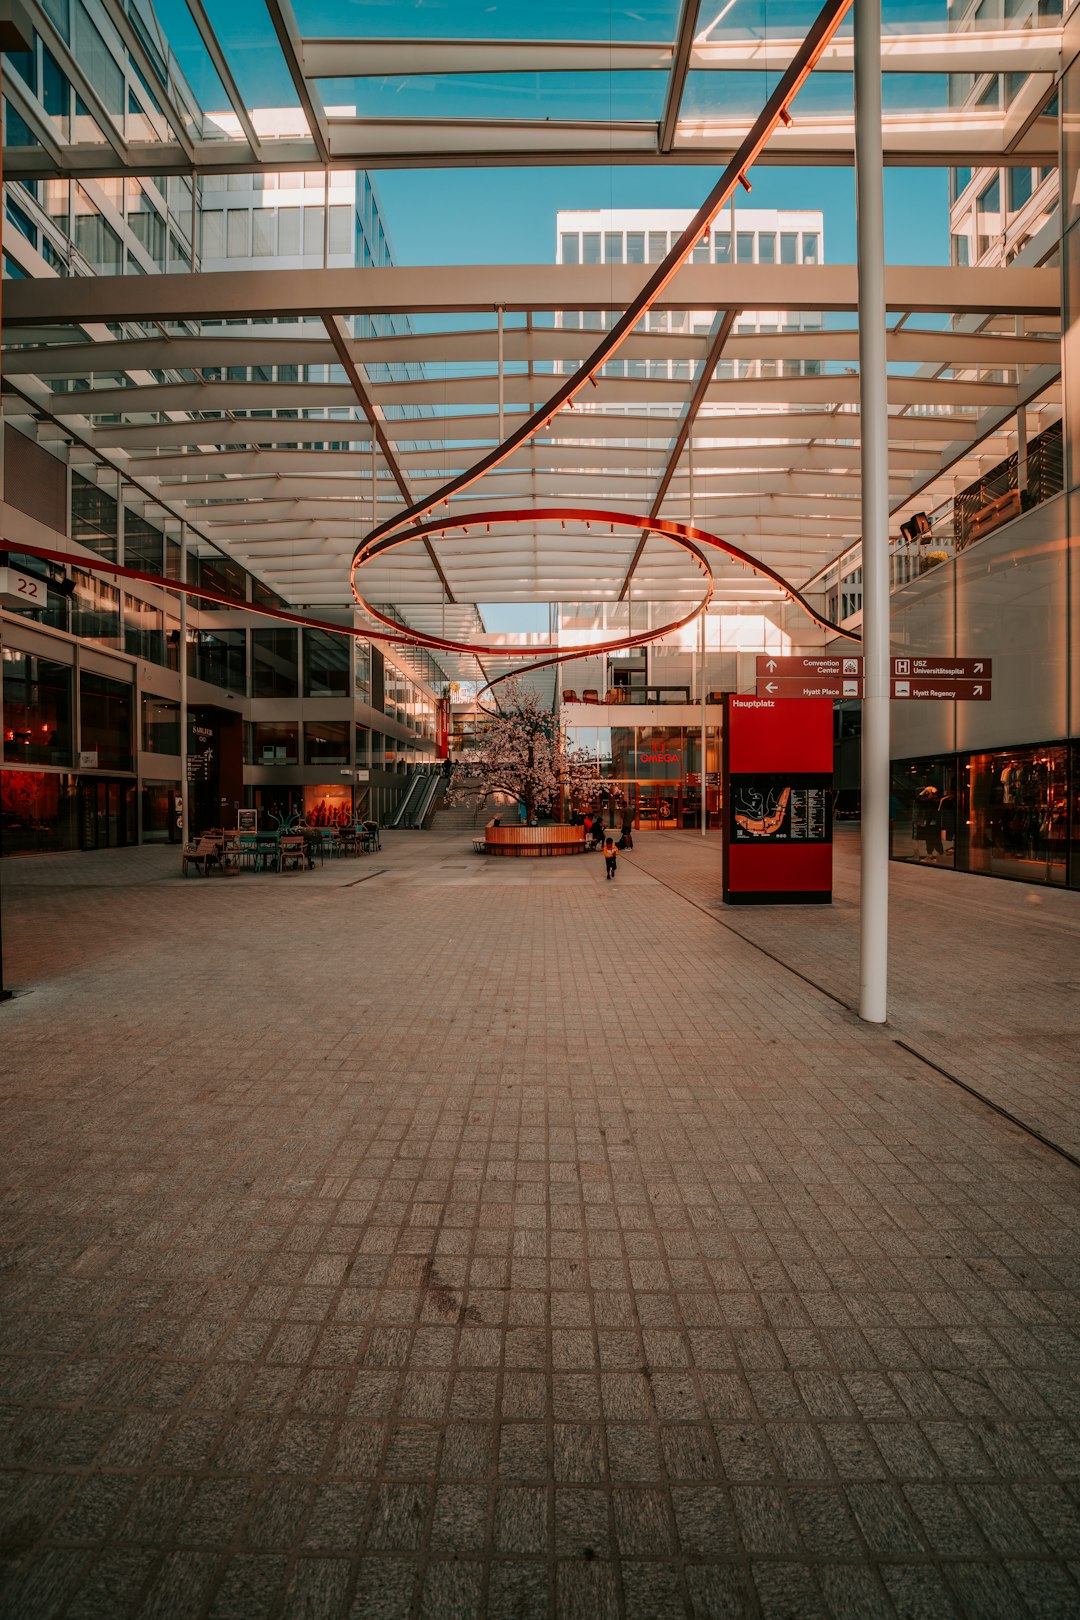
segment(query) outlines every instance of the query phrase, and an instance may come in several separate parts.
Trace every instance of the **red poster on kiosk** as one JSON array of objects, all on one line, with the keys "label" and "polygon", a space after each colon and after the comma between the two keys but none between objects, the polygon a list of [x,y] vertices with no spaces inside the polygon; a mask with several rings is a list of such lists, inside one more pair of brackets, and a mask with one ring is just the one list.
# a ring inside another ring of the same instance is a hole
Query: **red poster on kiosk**
[{"label": "red poster on kiosk", "polygon": [[725,698],[722,755],[723,781],[722,847],[723,851],[723,901],[729,904],[820,904],[832,902],[832,807],[833,705],[831,700],[772,699],[728,694]]},{"label": "red poster on kiosk", "polygon": [[438,698],[436,702],[436,757],[441,760],[447,759],[449,755],[450,727],[450,698]]}]

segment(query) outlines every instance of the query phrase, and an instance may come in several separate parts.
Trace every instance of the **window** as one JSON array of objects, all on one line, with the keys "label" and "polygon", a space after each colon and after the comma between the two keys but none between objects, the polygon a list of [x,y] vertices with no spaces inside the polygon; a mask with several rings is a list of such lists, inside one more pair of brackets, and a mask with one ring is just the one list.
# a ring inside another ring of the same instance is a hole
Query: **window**
[{"label": "window", "polygon": [[780,263],[785,264],[793,264],[797,262],[798,256],[798,234],[794,232],[781,232],[780,237]]},{"label": "window", "polygon": [[[215,552],[200,558],[198,566],[199,584],[219,591],[236,602],[244,602],[246,598],[246,574],[239,564],[219,553]],[[204,611],[216,608],[216,604],[210,602],[201,604]],[[246,374],[235,380],[245,380]]]},{"label": "window", "polygon": [[978,237],[978,254],[980,258],[989,251],[992,237],[1000,233],[1001,227],[1000,201],[1001,193],[999,176],[995,177],[976,199],[976,217]]},{"label": "window", "polygon": [[224,214],[222,210],[207,210],[201,214],[202,232],[201,254],[204,259],[216,259],[225,257],[224,226]]},{"label": "window", "polygon": [[667,253],[668,241],[667,232],[648,232],[648,263],[658,263],[662,262]]},{"label": "window", "polygon": [[6,202],[5,213],[10,224],[18,231],[36,248],[38,239],[38,233],[37,228],[25,211],[14,202],[9,196]]},{"label": "window", "polygon": [[753,263],[753,252],[754,234],[749,232],[737,232],[736,241],[737,263]]},{"label": "window", "polygon": [[816,233],[802,233],[802,258],[804,263],[815,264],[820,263],[820,236]]},{"label": "window", "polygon": [[691,253],[691,262],[696,263],[708,263],[710,260],[710,244],[709,237],[707,236],[693,246]]},{"label": "window", "polygon": [[561,262],[565,264],[577,264],[580,260],[580,239],[578,233],[563,233],[561,237]]},{"label": "window", "polygon": [[237,693],[246,691],[246,655],[245,632],[241,630],[200,630],[189,639],[188,654],[188,671],[191,676]]},{"label": "window", "polygon": [[776,262],[776,238],[775,233],[767,232],[761,232],[758,238],[758,262],[771,264]]},{"label": "window", "polygon": [[120,648],[120,591],[95,576],[80,570],[73,570],[75,589],[72,601],[71,628],[73,634],[106,647]]},{"label": "window", "polygon": [[354,653],[355,659],[354,668],[355,690],[356,695],[370,700],[371,684],[371,643],[356,638],[354,642]]},{"label": "window", "polygon": [[350,654],[348,637],[335,635],[329,632],[304,629],[303,634],[304,696],[347,696]]},{"label": "window", "polygon": [[623,232],[606,232],[605,237],[604,258],[606,263],[622,263],[624,258],[623,245]]},{"label": "window", "polygon": [[142,749],[147,752],[176,756],[180,755],[180,709],[178,703],[152,696],[144,696],[142,700]]},{"label": "window", "polygon": [[330,231],[329,250],[332,255],[349,254],[352,244],[352,228],[353,220],[352,211],[347,205],[334,205],[330,211]]},{"label": "window", "polygon": [[124,595],[124,645],[126,653],[163,667],[178,668],[177,644],[168,640],[163,612],[133,596]]},{"label": "window", "polygon": [[349,737],[350,727],[348,722],[316,722],[308,721],[304,726],[305,765],[322,765],[326,764],[345,765],[349,764]]},{"label": "window", "polygon": [[129,181],[127,208],[128,223],[135,238],[159,267],[164,268],[166,243],[166,227],[161,215],[156,211],[143,189],[137,181]]},{"label": "window", "polygon": [[587,264],[595,264],[600,263],[600,234],[595,232],[585,232],[582,237],[583,249],[582,263]]},{"label": "window", "polygon": [[276,243],[276,211],[269,208],[255,208],[252,215],[253,227],[252,253],[254,257],[270,257],[274,255]]},{"label": "window", "polygon": [[1007,176],[1008,200],[1009,211],[1015,213],[1023,207],[1033,194],[1033,169],[1025,168],[1009,168]]},{"label": "window", "polygon": [[278,210],[278,255],[284,257],[292,257],[299,256],[301,249],[301,210],[296,206]]},{"label": "window", "polygon": [[133,767],[131,730],[133,713],[133,689],[129,684],[83,670],[80,675],[81,736],[80,750],[97,752],[99,767],[130,771]]},{"label": "window", "polygon": [[303,211],[303,255],[321,257],[323,250],[323,237],[324,211],[321,206],[306,206]]},{"label": "window", "polygon": [[125,83],[123,70],[106,45],[80,0],[76,0],[74,11],[74,56],[91,84],[101,98],[108,112],[116,116],[117,124],[122,117],[125,103],[124,93]]},{"label": "window", "polygon": [[298,765],[299,761],[299,728],[296,723],[284,722],[255,722],[246,725],[246,764],[270,766]]},{"label": "window", "polygon": [[299,691],[297,630],[293,629],[258,629],[251,632],[252,696],[258,698],[296,697]]},{"label": "window", "polygon": [[72,669],[65,665],[38,657],[11,647],[3,647],[3,725],[4,757],[7,764],[29,764],[70,765],[72,728]]},{"label": "window", "polygon": [[645,238],[643,232],[628,232],[626,239],[626,262],[630,264],[641,264],[645,262]]},{"label": "window", "polygon": [[955,202],[970,183],[972,176],[972,171],[970,167],[963,167],[950,170],[950,191],[951,201]]},{"label": "window", "polygon": [[127,567],[150,573],[161,575],[163,560],[163,535],[161,531],[143,518],[129,511],[125,511],[124,530],[124,560]]},{"label": "window", "polygon": [[246,258],[250,256],[250,217],[248,211],[243,209],[232,209],[227,211],[227,257],[232,258]]},{"label": "window", "polygon": [[122,246],[119,236],[104,219],[81,186],[75,187],[75,247],[97,274],[116,274],[120,272],[123,262]]},{"label": "window", "polygon": [[730,232],[716,231],[714,235],[714,258],[716,263],[730,264],[731,254],[731,241]]}]

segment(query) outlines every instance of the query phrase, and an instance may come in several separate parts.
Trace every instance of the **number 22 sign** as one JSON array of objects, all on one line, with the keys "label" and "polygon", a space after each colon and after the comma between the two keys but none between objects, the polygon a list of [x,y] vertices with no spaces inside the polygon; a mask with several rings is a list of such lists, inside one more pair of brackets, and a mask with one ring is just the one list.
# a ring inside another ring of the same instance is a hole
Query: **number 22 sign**
[{"label": "number 22 sign", "polygon": [[47,598],[47,588],[45,580],[8,566],[0,569],[0,599],[8,606],[44,606]]}]

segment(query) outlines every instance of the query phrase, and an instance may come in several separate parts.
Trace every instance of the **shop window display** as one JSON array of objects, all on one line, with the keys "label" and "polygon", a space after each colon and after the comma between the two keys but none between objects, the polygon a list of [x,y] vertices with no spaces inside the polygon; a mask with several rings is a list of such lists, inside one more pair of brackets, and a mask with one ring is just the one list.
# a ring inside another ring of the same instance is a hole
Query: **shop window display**
[{"label": "shop window display", "polygon": [[1069,818],[1066,746],[1058,745],[971,755],[966,762],[968,803],[966,849],[960,863],[969,871],[1057,885],[1065,885],[1069,830]]},{"label": "shop window display", "polygon": [[5,769],[0,775],[0,854],[7,855],[74,849],[76,841],[76,802],[74,777],[54,772],[40,772]]},{"label": "shop window display", "polygon": [[3,677],[4,757],[7,764],[71,765],[72,668],[16,649],[5,647],[3,651]]},{"label": "shop window display", "polygon": [[890,806],[891,856],[896,859],[949,868],[954,867],[957,838],[957,810],[955,762],[952,755],[893,764]]},{"label": "shop window display", "polygon": [[304,786],[304,816],[309,825],[317,827],[347,826],[353,819],[353,796],[351,786],[343,783]]}]

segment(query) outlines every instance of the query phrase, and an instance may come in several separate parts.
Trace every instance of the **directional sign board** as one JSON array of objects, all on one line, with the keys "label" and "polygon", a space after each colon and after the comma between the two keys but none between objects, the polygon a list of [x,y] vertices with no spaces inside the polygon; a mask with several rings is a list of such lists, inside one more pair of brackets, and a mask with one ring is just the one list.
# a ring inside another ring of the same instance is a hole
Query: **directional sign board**
[{"label": "directional sign board", "polygon": [[891,680],[891,695],[895,700],[924,699],[958,701],[991,701],[991,680],[951,679],[933,679],[913,678],[896,679]]},{"label": "directional sign board", "polygon": [[[862,656],[810,656],[806,657],[758,655],[756,662],[756,695],[760,698],[830,698],[836,700],[860,698],[864,695],[863,664]],[[898,656],[891,659],[891,697],[902,700],[919,699],[955,701],[991,701],[992,659]]]},{"label": "directional sign board", "polygon": [[857,677],[841,677],[808,675],[796,677],[763,678],[759,673],[756,686],[756,696],[779,698],[813,698],[848,699],[861,697],[863,693],[863,681]]},{"label": "directional sign board", "polygon": [[845,676],[859,678],[863,672],[863,661],[861,656],[786,656],[758,655],[756,661],[756,675],[759,682],[766,677],[790,678],[819,677],[825,679],[839,679]]},{"label": "directional sign board", "polygon": [[963,681],[981,678],[988,681],[992,675],[992,659],[948,658],[938,658],[892,657],[891,662],[891,673],[894,678],[910,678],[916,681]]},{"label": "directional sign board", "polygon": [[[828,656],[787,656],[757,655],[756,672],[758,680],[765,678],[819,677],[824,678],[863,677],[864,671],[862,655]],[[992,677],[992,658],[974,658],[893,656],[890,661],[892,677],[924,679],[971,679]]]}]

